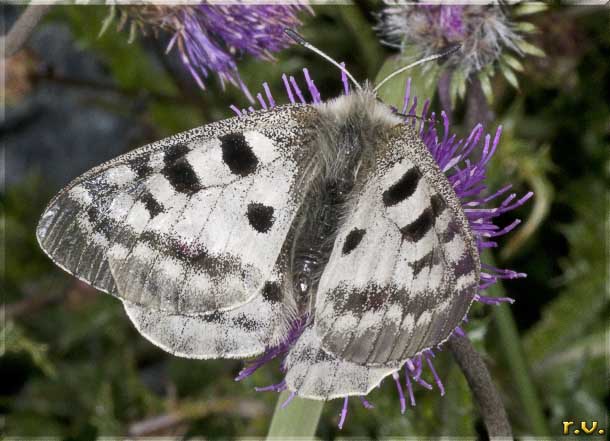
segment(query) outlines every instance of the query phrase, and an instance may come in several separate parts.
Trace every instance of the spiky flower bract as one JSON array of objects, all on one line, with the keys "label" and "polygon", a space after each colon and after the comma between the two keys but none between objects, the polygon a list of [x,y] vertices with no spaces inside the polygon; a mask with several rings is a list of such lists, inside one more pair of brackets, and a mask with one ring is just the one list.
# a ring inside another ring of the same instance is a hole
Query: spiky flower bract
[{"label": "spiky flower bract", "polygon": [[537,11],[529,7],[522,6],[511,9],[496,2],[485,5],[399,4],[390,0],[386,0],[386,6],[379,15],[379,22],[376,28],[380,34],[383,43],[398,49],[407,56],[423,57],[440,53],[459,45],[459,49],[448,56],[443,66],[453,72],[452,96],[464,97],[467,79],[476,74],[481,81],[485,94],[491,99],[490,79],[497,68],[513,86],[518,87],[518,81],[514,71],[523,71],[522,63],[512,55],[521,56],[525,54],[543,55],[542,51],[526,41],[524,35],[536,29],[531,23],[514,21],[514,17]]},{"label": "spiky flower bract", "polygon": [[297,14],[306,8],[296,4],[213,4],[203,2],[199,4],[170,6],[147,4],[121,7],[120,28],[129,21],[131,40],[138,30],[144,34],[151,32],[156,36],[163,32],[171,36],[167,48],[168,52],[177,46],[182,62],[200,87],[205,90],[204,82],[212,72],[217,75],[223,88],[227,82],[240,87],[252,102],[252,97],[239,75],[237,61],[245,55],[268,61],[275,59],[273,54],[290,46],[294,42],[283,32],[287,28],[297,28],[302,24]]},{"label": "spiky flower bract", "polygon": [[[508,185],[489,195],[485,181],[489,163],[499,145],[502,128],[498,127],[494,133],[486,133],[482,124],[477,124],[466,138],[460,139],[450,133],[450,122],[445,112],[441,112],[442,129],[440,133],[435,124],[437,115],[430,111],[430,101],[426,100],[418,112],[418,99],[411,92],[410,79],[406,85],[402,109],[394,109],[405,117],[405,124],[413,125],[440,169],[444,173],[460,201],[475,239],[479,254],[485,249],[497,246],[496,238],[507,234],[521,222],[517,219],[503,228],[494,223],[497,218],[523,205],[534,194],[530,192],[520,198],[514,193],[507,194],[512,186]],[[396,386],[402,414],[407,408],[407,399],[411,406],[415,406],[415,398],[413,390],[415,384],[430,390],[435,384],[442,396],[445,391],[443,384],[433,365],[433,358],[442,345],[428,348],[403,362],[402,368],[390,374]],[[248,377],[265,364],[279,357],[283,358],[295,346],[302,334],[311,323],[310,316],[297,317],[281,344],[268,348],[264,354],[248,362],[235,380],[240,381]],[[474,298],[476,302],[492,305],[508,302],[512,303],[513,299],[486,296],[481,293],[499,280],[525,277],[525,274],[506,269],[501,269],[482,263],[478,291]],[[310,99],[298,86],[294,77],[282,76],[289,103],[312,104],[322,103],[322,98],[307,69],[303,69]],[[272,109],[277,104],[266,82],[263,86],[265,95],[260,93],[256,96],[262,109]],[[286,380],[255,390],[280,392],[287,389]],[[339,428],[343,427],[347,414],[349,398],[345,395],[339,421]],[[230,107],[239,117],[255,111],[253,107],[241,110],[235,106]],[[350,93],[349,84],[343,73],[344,94]],[[373,407],[364,396],[360,396],[361,404],[367,408]],[[464,332],[459,325],[452,333],[464,337]],[[293,391],[283,406],[287,405],[296,395]],[[503,196],[503,200],[495,205],[491,202]],[[286,369],[282,361],[281,370],[285,375]],[[432,377],[426,380],[424,376]]]}]

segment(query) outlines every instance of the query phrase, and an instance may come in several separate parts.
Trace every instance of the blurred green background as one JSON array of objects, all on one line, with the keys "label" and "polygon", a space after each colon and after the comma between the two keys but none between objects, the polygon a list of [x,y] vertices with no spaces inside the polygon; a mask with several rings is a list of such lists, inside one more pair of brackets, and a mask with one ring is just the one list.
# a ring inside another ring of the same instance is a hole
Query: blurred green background
[{"label": "blurred green background", "polygon": [[[108,10],[105,6],[56,6],[35,32],[27,48],[8,61],[4,97],[7,109],[0,131],[6,152],[5,185],[0,199],[4,245],[2,352],[0,360],[0,434],[19,437],[54,436],[72,440],[87,440],[102,436],[155,435],[223,437],[265,436],[278,397],[273,393],[256,393],[252,388],[280,381],[278,370],[267,367],[240,384],[232,381],[243,364],[237,361],[194,361],[173,357],[150,344],[133,329],[118,300],[97,292],[59,270],[38,248],[34,234],[36,222],[51,196],[72,179],[89,168],[123,152],[180,131],[231,116],[229,104],[248,105],[239,90],[229,85],[224,93],[213,78],[202,92],[174,56],[165,56],[162,42],[142,35],[128,45],[128,35],[111,27],[101,38],[97,37]],[[563,420],[598,420],[607,430],[610,296],[608,290],[608,209],[610,126],[610,23],[607,11],[585,6],[555,6],[528,19],[541,30],[530,41],[545,50],[546,58],[524,57],[517,90],[499,75],[493,79],[495,123],[506,127],[490,173],[491,189],[510,181],[521,194],[533,189],[537,195],[516,213],[525,223],[515,232],[503,238],[493,256],[499,266],[526,272],[529,278],[503,283],[501,288],[517,301],[510,309],[476,305],[466,329],[487,362],[504,399],[515,434],[560,437]],[[446,397],[416,387],[417,406],[401,416],[393,383],[387,382],[369,397],[376,407],[366,411],[353,399],[344,430],[337,430],[341,401],[326,403],[316,435],[326,439],[347,436],[378,438],[394,436],[434,437],[443,435],[478,437],[485,432],[466,382],[449,353],[437,356],[435,364],[447,388]],[[385,60],[396,54],[380,44],[371,28],[377,6],[360,0],[356,6],[316,6],[314,16],[303,13],[302,35],[338,60],[344,60],[356,79],[374,78]],[[338,71],[298,46],[279,53],[275,64],[244,58],[239,64],[242,77],[251,90],[258,92],[263,81],[268,81],[278,101],[282,95],[281,72],[301,77],[300,69],[308,67],[324,98],[337,95],[342,88]],[[468,131],[462,124],[464,104],[458,101],[453,129],[462,136]],[[19,15],[18,7],[6,7],[3,14],[5,28]]]}]

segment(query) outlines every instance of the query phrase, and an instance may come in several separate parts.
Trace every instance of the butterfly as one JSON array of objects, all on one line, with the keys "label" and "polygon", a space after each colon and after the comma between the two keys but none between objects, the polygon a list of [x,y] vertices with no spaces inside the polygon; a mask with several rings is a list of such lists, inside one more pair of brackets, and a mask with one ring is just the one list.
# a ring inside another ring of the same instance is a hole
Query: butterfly
[{"label": "butterfly", "polygon": [[294,321],[306,316],[306,325],[285,359],[286,387],[299,396],[323,400],[352,395],[364,395],[412,357],[445,341],[464,318],[476,294],[481,270],[477,247],[463,210],[453,189],[412,126],[407,124],[388,106],[378,100],[374,90],[366,86],[329,101],[312,105],[290,104],[212,123],[150,144],[105,163],[76,178],[51,201],[42,216],[36,232],[41,247],[58,266],[101,291],[119,298],[137,330],[154,344],[177,356],[202,359],[255,357],[285,340]]}]

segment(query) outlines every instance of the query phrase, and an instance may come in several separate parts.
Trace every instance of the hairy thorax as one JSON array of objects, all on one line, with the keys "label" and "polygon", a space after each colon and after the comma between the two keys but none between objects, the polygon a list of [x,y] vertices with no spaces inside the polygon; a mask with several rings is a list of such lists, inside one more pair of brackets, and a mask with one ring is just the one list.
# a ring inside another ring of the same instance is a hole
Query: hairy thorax
[{"label": "hairy thorax", "polygon": [[310,308],[314,301],[317,285],[332,252],[336,235],[346,214],[349,210],[374,162],[376,153],[385,146],[388,133],[401,122],[388,106],[380,102],[370,90],[366,89],[314,106],[318,112],[316,124],[318,136],[313,140],[316,144],[312,150],[317,155],[312,159],[315,164],[316,175],[307,188],[304,203],[295,223],[295,239],[291,259],[291,269],[293,286],[299,308],[303,312]]}]

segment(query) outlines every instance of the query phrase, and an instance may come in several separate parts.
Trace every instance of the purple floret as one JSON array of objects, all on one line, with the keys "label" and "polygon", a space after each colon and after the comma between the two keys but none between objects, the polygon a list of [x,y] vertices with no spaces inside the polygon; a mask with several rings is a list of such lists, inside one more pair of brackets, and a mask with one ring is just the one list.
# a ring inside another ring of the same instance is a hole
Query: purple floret
[{"label": "purple floret", "polygon": [[252,103],[253,98],[238,74],[237,60],[244,55],[249,55],[259,59],[270,61],[274,60],[274,53],[286,48],[293,43],[284,33],[284,28],[297,28],[301,23],[297,14],[305,7],[294,5],[220,5],[200,4],[198,5],[181,7],[177,16],[181,25],[170,42],[168,50],[177,44],[180,51],[182,60],[200,87],[204,88],[204,79],[208,77],[210,72],[215,72],[219,77],[222,85],[229,82],[241,88]]}]

